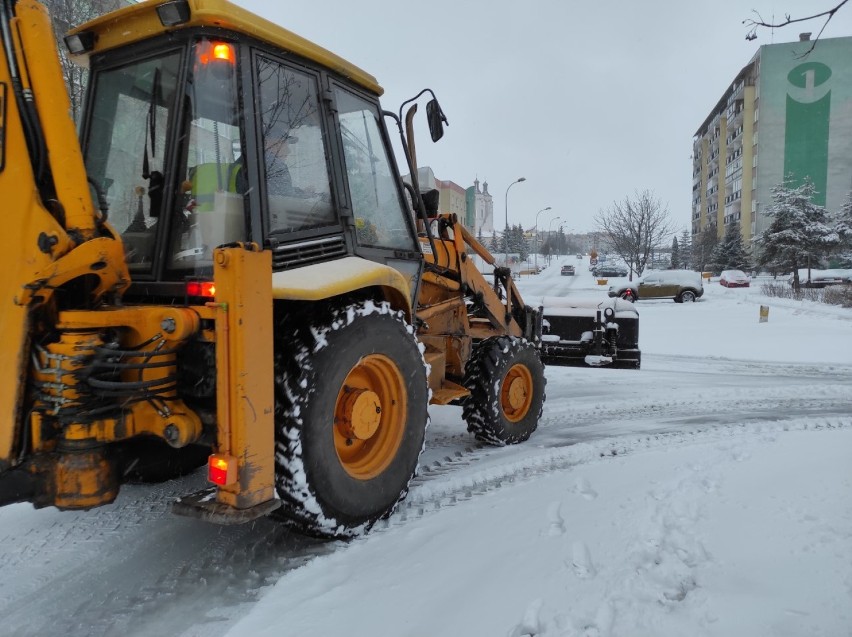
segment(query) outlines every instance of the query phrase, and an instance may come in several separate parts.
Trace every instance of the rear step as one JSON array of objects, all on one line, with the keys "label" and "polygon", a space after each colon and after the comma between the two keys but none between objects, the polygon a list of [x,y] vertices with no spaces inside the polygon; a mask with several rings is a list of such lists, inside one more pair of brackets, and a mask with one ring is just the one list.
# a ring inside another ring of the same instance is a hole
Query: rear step
[{"label": "rear step", "polygon": [[172,512],[177,515],[199,518],[205,521],[225,525],[234,525],[246,523],[265,516],[281,506],[281,501],[277,499],[270,500],[246,509],[237,509],[226,504],[220,503],[216,500],[218,487],[212,486],[192,494],[178,498],[172,505]]}]

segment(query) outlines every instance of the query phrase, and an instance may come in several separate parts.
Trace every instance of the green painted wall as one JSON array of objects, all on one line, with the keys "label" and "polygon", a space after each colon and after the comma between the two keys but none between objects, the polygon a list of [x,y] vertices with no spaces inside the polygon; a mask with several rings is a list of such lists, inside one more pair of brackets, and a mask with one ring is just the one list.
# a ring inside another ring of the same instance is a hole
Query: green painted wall
[{"label": "green painted wall", "polygon": [[826,201],[828,162],[828,145],[830,130],[831,90],[824,88],[832,74],[828,66],[819,62],[808,62],[797,65],[787,76],[789,86],[800,90],[790,90],[786,96],[785,146],[784,157],[784,176],[791,176],[794,185],[800,185],[809,178],[815,186],[814,203],[825,206]]},{"label": "green painted wall", "polygon": [[[813,201],[832,210],[838,209],[852,185],[852,37],[819,39],[811,52],[807,53],[813,42],[796,42],[762,46],[760,52],[759,92],[757,198],[763,208],[771,202],[770,188],[790,175],[795,186],[810,177],[817,191]],[[758,233],[766,226],[766,219],[758,217]]]}]

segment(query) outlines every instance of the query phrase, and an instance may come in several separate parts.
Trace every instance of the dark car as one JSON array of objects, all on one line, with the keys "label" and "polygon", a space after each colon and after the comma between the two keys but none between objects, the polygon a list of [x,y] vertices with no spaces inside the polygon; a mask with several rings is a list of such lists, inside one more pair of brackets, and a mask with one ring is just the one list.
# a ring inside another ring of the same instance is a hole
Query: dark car
[{"label": "dark car", "polygon": [[594,275],[601,278],[608,277],[624,277],[628,276],[628,270],[623,266],[612,264],[600,264],[593,271]]},{"label": "dark car", "polygon": [[561,275],[566,276],[574,276],[575,274],[575,267],[571,265],[563,265],[561,269]]},{"label": "dark car", "polygon": [[608,292],[609,297],[618,297],[633,301],[642,299],[661,298],[673,298],[677,303],[692,302],[703,295],[704,291],[701,275],[697,272],[684,270],[662,270],[648,273],[639,282],[628,282],[618,285],[610,286]]},{"label": "dark car", "polygon": [[[852,281],[852,270],[833,269],[825,270],[812,269],[809,271],[805,268],[798,271],[799,276],[800,286],[806,288],[822,288],[833,285],[840,285]],[[792,285],[794,281],[792,273],[787,280]]]}]

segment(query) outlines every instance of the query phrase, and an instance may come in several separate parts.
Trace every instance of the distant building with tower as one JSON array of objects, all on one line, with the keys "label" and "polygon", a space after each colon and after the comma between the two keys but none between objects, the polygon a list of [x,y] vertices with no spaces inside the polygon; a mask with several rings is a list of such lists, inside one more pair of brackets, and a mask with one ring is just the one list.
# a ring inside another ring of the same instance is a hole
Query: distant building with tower
[{"label": "distant building with tower", "polygon": [[481,190],[478,178],[474,180],[474,185],[466,189],[467,207],[467,211],[468,215],[465,221],[465,225],[469,228],[474,236],[490,236],[494,233],[493,210],[493,199],[491,195],[488,191],[488,181],[482,182]]},{"label": "distant building with tower", "polygon": [[[418,172],[418,179],[421,190],[437,189],[439,193],[439,212],[456,214],[473,236],[490,236],[494,233],[493,212],[493,197],[488,191],[488,182],[481,182],[481,188],[478,178],[474,180],[474,185],[466,189],[451,180],[441,180],[436,178],[433,171],[430,167],[419,167]],[[404,181],[410,183],[410,176],[404,176]]]}]

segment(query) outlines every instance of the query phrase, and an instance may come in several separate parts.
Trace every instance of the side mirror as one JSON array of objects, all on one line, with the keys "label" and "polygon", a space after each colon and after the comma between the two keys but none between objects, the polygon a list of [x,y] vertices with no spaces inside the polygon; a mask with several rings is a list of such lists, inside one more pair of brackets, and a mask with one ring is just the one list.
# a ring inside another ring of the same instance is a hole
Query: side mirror
[{"label": "side mirror", "polygon": [[444,123],[448,123],[446,118],[437,100],[433,98],[426,104],[427,118],[431,136],[433,142],[439,141],[443,136],[444,132],[443,127]]}]

